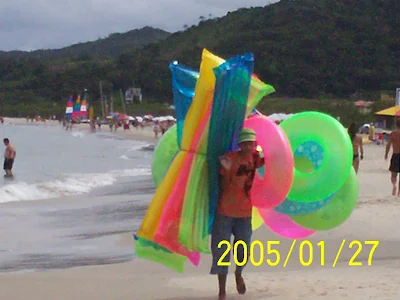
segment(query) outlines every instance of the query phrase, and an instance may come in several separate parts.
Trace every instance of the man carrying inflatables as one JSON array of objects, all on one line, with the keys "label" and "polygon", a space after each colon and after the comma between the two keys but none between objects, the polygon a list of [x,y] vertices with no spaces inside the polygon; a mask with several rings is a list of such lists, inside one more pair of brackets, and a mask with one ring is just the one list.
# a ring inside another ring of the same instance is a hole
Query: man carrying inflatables
[{"label": "man carrying inflatables", "polygon": [[[264,166],[264,160],[256,149],[256,135],[254,131],[250,129],[243,129],[239,134],[239,140],[238,142],[240,150],[228,153],[220,158],[221,165],[220,174],[220,196],[212,230],[211,247],[213,257],[213,261],[210,274],[218,274],[219,288],[219,299],[226,299],[226,283],[228,271],[228,267],[218,265],[221,257],[226,250],[225,245],[219,248],[218,245],[221,241],[231,241],[231,235],[234,235],[234,242],[241,240],[245,243],[247,247],[250,245],[252,233],[252,204],[249,196],[255,175],[256,169]],[[237,290],[240,295],[246,293],[246,288],[242,273],[243,267],[236,266],[235,274]],[[244,257],[244,249],[240,245],[237,250],[237,257],[238,261],[243,261]],[[220,261],[227,262],[230,260],[229,254]],[[250,252],[248,248],[247,253]]]},{"label": "man carrying inflatables", "polygon": [[[389,137],[388,143],[386,147],[385,156],[385,160],[387,160],[391,145],[393,150],[392,157],[390,163],[389,171],[391,172],[391,182],[393,186],[392,193],[393,197],[394,196],[396,195],[397,183],[397,177],[399,172],[400,174],[400,120],[397,120],[396,125],[396,130],[391,133]],[[397,194],[400,198],[400,178],[399,180],[399,189]]]}]

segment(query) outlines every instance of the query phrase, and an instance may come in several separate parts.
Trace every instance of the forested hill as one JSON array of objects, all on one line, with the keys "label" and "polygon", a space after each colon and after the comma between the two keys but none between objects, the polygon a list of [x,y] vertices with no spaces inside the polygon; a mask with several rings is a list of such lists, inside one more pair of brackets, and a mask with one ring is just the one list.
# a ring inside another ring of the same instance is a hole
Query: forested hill
[{"label": "forested hill", "polygon": [[392,90],[400,86],[400,26],[398,14],[400,10],[400,0],[314,0],[292,1],[287,0],[260,8],[242,9],[228,14],[224,17],[208,19],[202,18],[198,26],[194,26],[173,34],[164,40],[148,45],[141,49],[133,49],[113,59],[103,60],[89,55],[57,62],[32,60],[0,59],[0,99],[9,103],[41,101],[63,101],[73,91],[81,91],[85,88],[89,89],[94,99],[99,95],[98,81],[102,80],[105,94],[135,85],[142,88],[145,99],[154,99],[160,101],[172,101],[170,74],[168,63],[175,59],[187,66],[198,69],[202,49],[206,48],[218,55],[227,58],[240,53],[251,52],[255,55],[255,73],[263,80],[273,85],[277,91],[277,95],[312,98],[319,97],[347,98],[357,92],[373,94],[383,90]]},{"label": "forested hill", "polygon": [[133,30],[123,33],[114,33],[109,35],[108,37],[89,42],[74,44],[74,45],[59,49],[54,49],[38,50],[29,52],[25,51],[10,51],[8,52],[0,51],[0,57],[5,56],[16,58],[24,58],[53,59],[67,59],[79,57],[83,58],[88,56],[93,57],[100,58],[115,57],[121,54],[125,51],[135,48],[141,48],[151,43],[160,41],[165,39],[172,34],[163,30],[146,26],[140,29]]}]

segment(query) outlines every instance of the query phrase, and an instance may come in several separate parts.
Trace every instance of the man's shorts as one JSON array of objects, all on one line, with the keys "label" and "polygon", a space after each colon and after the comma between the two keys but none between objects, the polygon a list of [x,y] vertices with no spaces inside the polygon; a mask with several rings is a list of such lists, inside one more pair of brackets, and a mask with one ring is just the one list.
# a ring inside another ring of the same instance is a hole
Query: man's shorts
[{"label": "man's shorts", "polygon": [[392,156],[390,163],[389,171],[395,173],[400,173],[400,153],[394,153]]},{"label": "man's shorts", "polygon": [[6,159],[4,160],[3,169],[6,170],[12,170],[14,159]]},{"label": "man's shorts", "polygon": [[[218,248],[218,244],[223,240],[231,242],[231,236],[234,235],[234,241],[230,245],[234,245],[237,241],[241,240],[245,243],[247,250],[247,255],[249,255],[249,251],[252,233],[252,217],[242,218],[235,218],[216,214],[215,217],[211,237],[211,248],[213,259],[212,265],[210,273],[213,274],[228,274],[228,266],[218,266],[218,262],[225,253],[227,245],[226,244]],[[236,255],[239,262],[244,260],[244,250],[242,246],[238,246]],[[230,262],[230,253],[220,261],[225,262]],[[235,271],[241,272],[244,266],[237,266]],[[235,247],[231,246],[231,253],[232,249]]]}]

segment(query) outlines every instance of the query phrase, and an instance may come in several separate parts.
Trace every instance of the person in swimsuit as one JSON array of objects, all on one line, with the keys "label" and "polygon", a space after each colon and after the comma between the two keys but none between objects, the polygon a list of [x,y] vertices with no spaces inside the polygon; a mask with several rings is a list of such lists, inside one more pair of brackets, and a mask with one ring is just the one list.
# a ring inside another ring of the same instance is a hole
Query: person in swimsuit
[{"label": "person in swimsuit", "polygon": [[[227,262],[231,259],[229,254],[222,258],[226,250],[224,246],[218,245],[222,241],[230,241],[233,234],[235,242],[240,240],[244,241],[247,249],[243,247],[238,247],[236,255],[238,261],[245,261],[245,255],[248,256],[250,252],[249,247],[251,242],[252,230],[252,205],[250,197],[250,192],[255,175],[256,169],[264,166],[264,159],[256,149],[256,135],[254,131],[246,128],[239,133],[239,146],[240,150],[227,153],[220,158],[221,167],[220,172],[220,196],[218,201],[218,205],[214,220],[211,236],[211,248],[213,260],[210,273],[218,275],[219,289],[219,300],[226,300],[226,285],[228,270],[228,266],[221,266],[218,262],[222,259],[223,262]],[[244,266],[237,266],[235,271],[236,287],[239,294],[245,294],[246,288],[242,273]]]},{"label": "person in swimsuit", "polygon": [[349,127],[348,129],[348,133],[352,142],[353,152],[353,166],[355,170],[356,173],[358,173],[359,166],[359,162],[363,159],[363,144],[362,139],[359,135],[355,134],[357,133],[357,125],[354,121]]},{"label": "person in swimsuit", "polygon": [[16,154],[15,148],[14,147],[10,142],[8,138],[5,138],[3,141],[6,147],[4,155],[4,160],[3,169],[4,169],[6,174],[5,177],[13,177],[13,175],[11,171],[13,166],[14,161]]},{"label": "person in swimsuit", "polygon": [[[390,134],[388,142],[386,146],[385,156],[385,160],[387,160],[390,149],[392,146],[392,155],[390,163],[389,171],[391,172],[391,182],[393,186],[392,193],[393,197],[394,196],[396,195],[397,187],[397,177],[399,172],[400,174],[400,120],[397,120],[396,125],[396,130],[394,131]],[[399,189],[396,196],[400,197],[400,177],[399,179]]]}]

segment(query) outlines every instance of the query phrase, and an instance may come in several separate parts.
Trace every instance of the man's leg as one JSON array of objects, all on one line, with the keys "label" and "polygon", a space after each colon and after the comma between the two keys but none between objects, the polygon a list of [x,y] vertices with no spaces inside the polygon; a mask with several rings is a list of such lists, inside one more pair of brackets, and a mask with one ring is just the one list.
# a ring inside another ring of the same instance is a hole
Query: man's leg
[{"label": "man's leg", "polygon": [[226,283],[228,271],[228,265],[230,261],[230,252],[226,253],[228,245],[227,246],[225,242],[222,246],[218,244],[222,241],[226,241],[230,243],[232,231],[232,218],[216,214],[211,235],[211,239],[212,263],[210,274],[218,274],[219,292],[219,300],[226,300]]},{"label": "man's leg", "polygon": [[5,172],[5,176],[8,176],[8,172],[7,169],[8,171],[7,163],[7,159],[5,159],[3,165],[3,169]]},{"label": "man's leg", "polygon": [[12,174],[12,169],[14,161],[13,159],[9,159],[7,162],[7,168],[6,172],[9,177],[10,177],[14,176]]},{"label": "man's leg", "polygon": [[[245,261],[247,265],[250,253],[250,247],[252,232],[252,221],[251,216],[247,218],[234,218],[233,225],[234,245],[239,241],[243,241],[245,246],[247,249],[247,257],[245,257],[245,253],[243,245],[239,245],[236,247],[237,251],[236,255],[238,263]],[[236,268],[235,275],[237,290],[239,294],[245,294],[246,290],[246,286],[244,280],[242,276],[242,272],[245,265],[243,266],[237,266]]]},{"label": "man's leg", "polygon": [[391,182],[393,186],[392,193],[393,196],[397,195],[396,194],[397,186],[396,188],[397,180],[397,173],[393,172],[391,172]]},{"label": "man's leg", "polygon": [[398,187],[399,187],[397,196],[400,197],[400,177],[399,175]]}]

